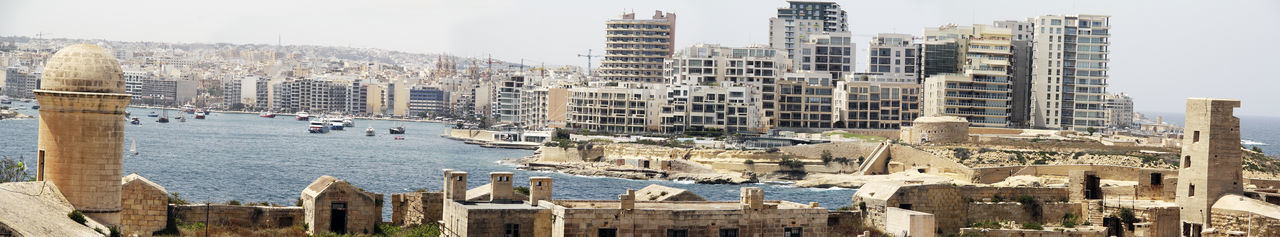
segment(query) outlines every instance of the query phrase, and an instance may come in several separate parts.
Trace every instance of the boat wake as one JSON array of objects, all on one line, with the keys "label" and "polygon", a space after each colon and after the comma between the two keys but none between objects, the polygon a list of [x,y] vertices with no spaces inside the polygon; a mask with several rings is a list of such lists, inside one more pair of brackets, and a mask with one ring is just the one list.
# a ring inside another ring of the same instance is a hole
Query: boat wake
[{"label": "boat wake", "polygon": [[1242,139],[1241,142],[1242,145],[1269,145],[1269,144],[1261,142],[1244,139]]}]

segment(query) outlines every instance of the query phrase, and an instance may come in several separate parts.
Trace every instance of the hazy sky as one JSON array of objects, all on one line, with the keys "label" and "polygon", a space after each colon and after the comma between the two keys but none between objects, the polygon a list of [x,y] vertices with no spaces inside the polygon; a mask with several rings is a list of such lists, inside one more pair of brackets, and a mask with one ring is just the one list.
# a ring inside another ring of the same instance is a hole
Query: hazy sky
[{"label": "hazy sky", "polygon": [[[577,54],[593,48],[598,55],[604,45],[604,21],[633,10],[639,18],[648,18],[657,9],[678,14],[677,48],[686,47],[696,43],[716,43],[728,46],[767,44],[768,18],[786,4],[784,0],[756,1],[713,0],[684,1],[662,0],[628,1],[578,0],[556,1],[474,0],[362,1],[268,1],[260,0],[186,1],[136,0],[112,1],[0,0],[0,35],[34,36],[43,31],[48,37],[85,38],[131,41],[257,43],[274,44],[280,35],[285,43],[379,48],[422,53],[446,52],[462,56],[492,56],[510,61],[525,59],[528,64],[586,64]],[[849,22],[859,48],[858,69],[865,68],[867,42],[873,34],[891,32],[920,34],[923,28],[945,24],[990,24],[993,20],[1020,19],[1046,14],[1106,14],[1112,16],[1110,92],[1126,92],[1134,97],[1138,111],[1182,112],[1186,97],[1218,97],[1244,100],[1240,114],[1280,116],[1280,75],[1269,69],[1280,66],[1280,33],[1280,1],[1088,1],[900,1],[883,0],[877,1],[838,1],[851,16]]]}]

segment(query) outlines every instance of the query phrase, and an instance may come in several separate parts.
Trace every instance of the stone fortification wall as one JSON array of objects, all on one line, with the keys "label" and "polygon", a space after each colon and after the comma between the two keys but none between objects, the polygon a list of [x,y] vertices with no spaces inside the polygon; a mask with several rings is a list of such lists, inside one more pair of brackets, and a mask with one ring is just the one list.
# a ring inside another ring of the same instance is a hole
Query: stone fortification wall
[{"label": "stone fortification wall", "polygon": [[1044,204],[1059,202],[1068,198],[1067,188],[1002,187],[978,186],[955,186],[948,184],[932,184],[903,186],[896,189],[892,195],[885,199],[867,198],[855,194],[852,202],[860,208],[865,205],[866,224],[882,230],[886,229],[886,212],[890,207],[913,210],[932,214],[936,216],[935,225],[944,233],[955,233],[961,228],[968,227],[969,205],[977,201],[992,201],[998,196],[1001,200],[1010,201],[1015,201],[1022,196],[1028,196]]},{"label": "stone fortification wall", "polygon": [[857,210],[853,210],[851,211],[831,211],[827,221],[828,229],[828,236],[857,236],[868,230],[867,229],[864,223],[864,217],[862,212]]},{"label": "stone fortification wall", "polygon": [[1233,231],[1247,233],[1251,236],[1280,236],[1280,219],[1270,217],[1242,211],[1228,210],[1215,210],[1212,214],[1211,219],[1213,227],[1221,231]]},{"label": "stone fortification wall", "polygon": [[411,192],[407,193],[392,194],[392,223],[401,226],[407,226],[434,223],[440,220],[443,210],[443,192]]},{"label": "stone fortification wall", "polygon": [[892,145],[889,149],[890,162],[895,162],[903,164],[908,169],[917,168],[921,168],[925,169],[926,173],[936,174],[941,173],[947,173],[968,175],[972,175],[972,170],[966,166],[951,160],[938,157],[931,153],[908,146]]},{"label": "stone fortification wall", "polygon": [[[720,229],[738,229],[740,236],[781,236],[786,228],[799,227],[803,229],[803,236],[827,236],[828,218],[828,210],[819,208],[781,209],[772,209],[768,208],[757,210],[728,209],[692,210],[651,209],[636,209],[630,210],[612,209],[569,208],[555,206],[552,211],[554,221],[551,236],[590,236],[596,233],[599,228],[616,228],[621,236],[666,236],[668,229],[688,229],[688,236],[717,236]],[[723,205],[722,203],[708,202],[708,205]]]},{"label": "stone fortification wall", "polygon": [[990,184],[1002,181],[1009,177],[1019,175],[1050,176],[1069,177],[1070,172],[1075,171],[1094,171],[1102,179],[1129,181],[1140,181],[1141,175],[1156,171],[1167,174],[1165,176],[1176,176],[1177,170],[1172,170],[1154,169],[1124,166],[1104,165],[1085,165],[1041,165],[976,168],[973,169],[973,182]]},{"label": "stone fortification wall", "polygon": [[134,173],[122,179],[121,202],[122,206],[121,217],[121,232],[127,235],[136,234],[142,236],[148,236],[153,232],[164,228],[167,220],[168,194],[164,188]]},{"label": "stone fortification wall", "polygon": [[471,129],[449,129],[445,134],[447,138],[463,140],[472,139],[486,141],[492,141],[493,132],[485,130]]},{"label": "stone fortification wall", "polygon": [[282,207],[246,206],[215,204],[207,205],[201,204],[188,204],[184,205],[170,205],[170,215],[184,223],[205,223],[209,225],[237,226],[251,228],[270,228],[287,227],[301,224],[303,220],[303,207]]},{"label": "stone fortification wall", "polygon": [[1078,228],[1059,230],[1051,228],[1044,230],[1005,229],[991,229],[965,228],[961,230],[960,236],[975,236],[998,237],[1086,237],[1106,237],[1105,229],[1100,227],[1091,227],[1089,228]]}]

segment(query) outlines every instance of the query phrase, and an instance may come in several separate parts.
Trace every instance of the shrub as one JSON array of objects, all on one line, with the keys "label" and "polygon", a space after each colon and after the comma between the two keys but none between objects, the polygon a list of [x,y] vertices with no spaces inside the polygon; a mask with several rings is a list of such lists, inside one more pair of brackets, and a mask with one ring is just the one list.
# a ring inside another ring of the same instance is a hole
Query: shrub
[{"label": "shrub", "polygon": [[299,206],[299,207],[303,206],[303,202],[302,197],[301,199],[300,197],[296,199],[295,206]]},{"label": "shrub", "polygon": [[1255,146],[1257,145],[1253,146],[1251,150],[1258,153],[1263,153],[1263,150],[1257,146]]},{"label": "shrub", "polygon": [[970,227],[976,228],[991,229],[1003,229],[1003,227],[999,222],[995,221],[987,221],[985,222],[978,222],[972,223],[971,222]]},{"label": "shrub", "polygon": [[755,163],[753,160],[747,159],[749,160],[745,160],[743,163],[747,165],[751,165]]},{"label": "shrub", "polygon": [[802,161],[788,157],[783,157],[782,161],[778,163],[780,166],[792,169],[802,169],[804,168],[804,164]]},{"label": "shrub", "polygon": [[1022,229],[1035,230],[1043,230],[1043,226],[1039,223],[1033,222],[1029,222],[1031,223],[1025,223],[1022,225]]},{"label": "shrub", "polygon": [[971,156],[968,150],[964,148],[955,148],[953,149],[955,157],[962,161],[967,159]]},{"label": "shrub", "polygon": [[11,182],[34,181],[32,176],[30,175],[20,157],[16,160],[7,156],[0,157],[0,183]]},{"label": "shrub", "polygon": [[81,211],[77,210],[73,210],[67,215],[70,219],[82,225],[86,225],[87,220],[86,218]]},{"label": "shrub", "polygon": [[237,200],[231,200],[226,204],[231,205],[233,205],[238,206],[243,205]]},{"label": "shrub", "polygon": [[528,187],[522,186],[517,186],[515,187],[514,188],[514,192],[517,193],[525,195],[529,195],[530,191]]},{"label": "shrub", "polygon": [[821,159],[823,163],[823,164],[827,164],[831,162],[834,158],[830,150],[823,150],[821,154]]},{"label": "shrub", "polygon": [[120,237],[122,236],[120,230],[118,226],[110,226],[108,229],[108,236],[111,237]]},{"label": "shrub", "polygon": [[181,205],[182,204],[189,204],[186,200],[181,198],[179,193],[177,192],[171,192],[168,198],[168,203],[173,204],[177,204]]},{"label": "shrub", "polygon": [[1067,228],[1073,228],[1077,225],[1078,217],[1071,213],[1066,213],[1068,214],[1065,214],[1062,221],[1062,225]]}]

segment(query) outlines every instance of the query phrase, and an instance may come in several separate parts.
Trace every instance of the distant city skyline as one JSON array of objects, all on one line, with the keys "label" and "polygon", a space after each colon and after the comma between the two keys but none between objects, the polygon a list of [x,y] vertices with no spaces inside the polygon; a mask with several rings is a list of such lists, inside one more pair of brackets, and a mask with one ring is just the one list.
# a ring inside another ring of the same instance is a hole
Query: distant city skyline
[{"label": "distant city skyline", "polygon": [[[496,0],[466,1],[381,1],[352,6],[346,1],[227,1],[174,4],[170,2],[150,0],[114,2],[80,1],[16,1],[0,2],[0,35],[43,37],[186,43],[275,44],[279,36],[285,45],[319,45],[385,49],[417,53],[446,53],[466,57],[492,57],[509,61],[525,60],[529,64],[565,64],[585,67],[586,60],[575,56],[593,48],[597,54],[604,48],[604,22],[626,12],[635,12],[638,18],[649,18],[655,9],[678,14],[676,45],[677,50],[698,43],[714,43],[727,46],[768,45],[768,19],[776,15],[776,9],[787,5],[785,1],[675,1],[611,2],[579,0],[547,2]],[[1217,97],[1243,100],[1240,115],[1280,116],[1280,97],[1270,91],[1280,85],[1267,68],[1278,61],[1267,56],[1280,54],[1280,45],[1247,43],[1280,37],[1280,2],[1257,0],[1225,4],[1201,1],[1140,1],[1130,2],[1086,1],[1031,2],[1015,1],[883,1],[879,2],[837,1],[849,14],[849,27],[857,44],[857,72],[865,71],[867,42],[877,33],[904,33],[919,36],[924,28],[948,24],[988,24],[1000,20],[1020,20],[1046,14],[1111,14],[1113,30],[1109,93],[1130,93],[1138,111],[1173,112],[1182,111],[1186,97]],[[1219,40],[1227,35],[1237,41]]]}]

